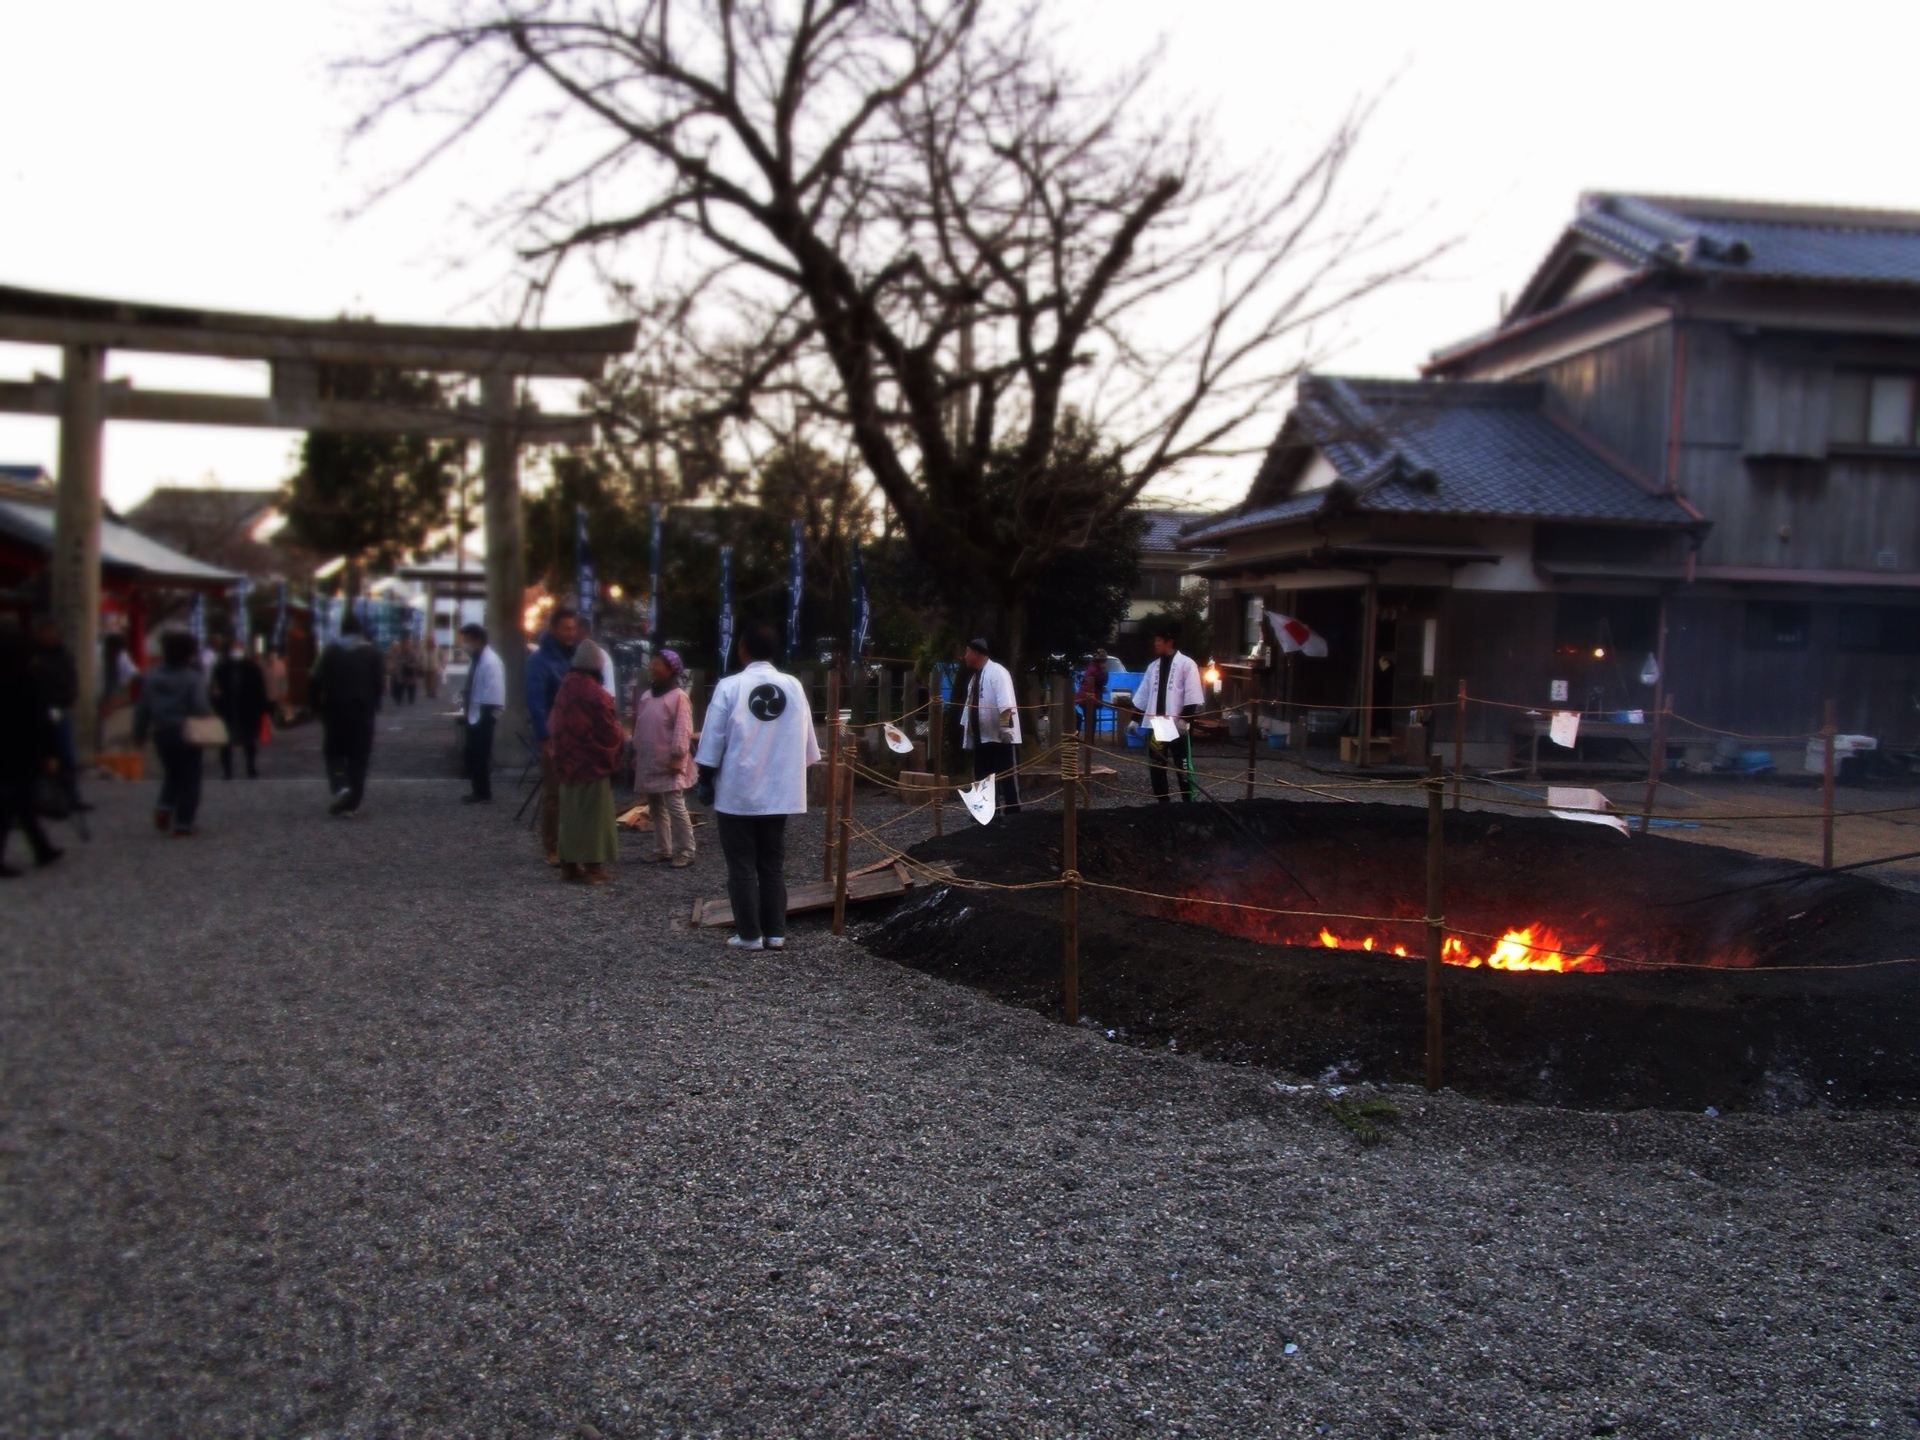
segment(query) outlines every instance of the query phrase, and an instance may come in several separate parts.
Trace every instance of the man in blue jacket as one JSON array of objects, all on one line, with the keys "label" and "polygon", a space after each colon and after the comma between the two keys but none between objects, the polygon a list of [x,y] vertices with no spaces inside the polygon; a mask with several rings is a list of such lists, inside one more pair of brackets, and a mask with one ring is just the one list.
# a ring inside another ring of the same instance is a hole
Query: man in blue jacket
[{"label": "man in blue jacket", "polygon": [[558,866],[559,795],[557,778],[553,767],[548,718],[561,681],[565,678],[581,635],[578,614],[572,607],[558,606],[550,613],[547,630],[526,665],[525,686],[530,723],[539,749],[541,781],[540,829],[547,865]]}]

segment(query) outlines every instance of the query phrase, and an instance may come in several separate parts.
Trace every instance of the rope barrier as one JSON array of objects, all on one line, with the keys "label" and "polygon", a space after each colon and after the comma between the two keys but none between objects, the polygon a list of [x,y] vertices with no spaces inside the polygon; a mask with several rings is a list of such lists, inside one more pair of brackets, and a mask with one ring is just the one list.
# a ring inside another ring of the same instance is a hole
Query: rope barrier
[{"label": "rope barrier", "polygon": [[[1395,916],[1270,906],[1199,896],[1176,895],[1091,879],[1076,868],[1065,868],[1059,876],[1030,882],[1004,883],[955,876],[923,862],[882,838],[878,832],[907,820],[933,803],[929,801],[877,826],[851,820],[849,835],[880,851],[885,861],[900,864],[929,883],[976,891],[1024,892],[1060,889],[1094,889],[1178,905],[1201,905],[1310,921],[1347,921],[1373,925],[1426,926],[1435,922],[1428,916]],[[1445,924],[1444,916],[1439,921],[1449,935],[1542,954],[1561,954],[1574,961],[1592,960],[1632,970],[1673,970],[1769,973],[1847,971],[1920,963],[1920,956],[1839,965],[1739,966],[1653,961],[1596,949],[1574,954],[1555,946],[1522,940],[1513,932],[1484,932]],[[1083,776],[1080,783],[1093,783],[1135,794],[1148,793]],[[1387,951],[1370,951],[1395,958],[1419,958]],[[1301,948],[1316,948],[1309,942],[1294,942]],[[1355,949],[1351,944],[1328,948]]]}]

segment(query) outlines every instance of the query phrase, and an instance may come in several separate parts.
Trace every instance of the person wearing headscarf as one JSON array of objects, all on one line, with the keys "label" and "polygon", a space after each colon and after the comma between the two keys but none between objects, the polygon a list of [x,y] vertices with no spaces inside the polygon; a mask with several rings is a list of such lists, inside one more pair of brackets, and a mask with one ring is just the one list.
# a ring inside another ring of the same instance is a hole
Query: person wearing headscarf
[{"label": "person wearing headscarf", "polygon": [[613,878],[605,866],[617,859],[618,841],[610,778],[618,766],[624,739],[613,698],[601,684],[602,652],[592,640],[580,640],[570,658],[569,667],[557,689],[547,723],[552,749],[552,765],[559,792],[557,847],[563,880],[601,884]]},{"label": "person wearing headscarf", "polygon": [[679,681],[685,665],[673,649],[661,649],[651,658],[648,683],[638,688],[634,708],[633,739],[635,765],[634,792],[646,796],[657,852],[645,858],[653,862],[670,862],[676,869],[691,865],[696,846],[684,792],[698,780],[692,752],[691,706]]}]

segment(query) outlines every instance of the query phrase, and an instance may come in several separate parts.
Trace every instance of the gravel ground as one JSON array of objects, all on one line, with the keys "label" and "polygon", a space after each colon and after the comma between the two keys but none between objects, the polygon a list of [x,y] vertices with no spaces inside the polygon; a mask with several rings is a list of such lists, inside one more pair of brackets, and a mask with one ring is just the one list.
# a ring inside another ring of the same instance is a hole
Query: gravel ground
[{"label": "gravel ground", "polygon": [[[460,807],[435,723],[418,713],[384,736],[365,817],[328,821],[307,733],[273,747],[261,782],[210,783],[201,838],[176,844],[142,826],[152,785],[101,787],[96,842],[1,893],[0,1120],[0,1434],[294,1435],[1805,1436],[1920,1427],[1919,1120],[1888,1114],[1742,1117],[1537,1111],[1401,1092],[1385,1143],[1363,1148],[1327,1111],[1327,1089],[1107,1043],[873,958],[803,921],[785,954],[741,956],[682,926],[692,897],[720,891],[714,854],[684,873],[628,864],[617,888],[562,888],[503,806]],[[796,836],[794,874],[817,874],[817,824]]]}]

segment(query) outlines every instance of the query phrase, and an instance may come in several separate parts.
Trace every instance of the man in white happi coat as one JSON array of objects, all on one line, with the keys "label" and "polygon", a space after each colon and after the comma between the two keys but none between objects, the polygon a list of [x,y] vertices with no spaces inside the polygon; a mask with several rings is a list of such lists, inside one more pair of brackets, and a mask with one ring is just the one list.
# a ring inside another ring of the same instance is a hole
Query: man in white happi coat
[{"label": "man in white happi coat", "polygon": [[1191,756],[1191,720],[1204,706],[1203,687],[1198,663],[1178,650],[1178,628],[1165,622],[1154,632],[1153,643],[1156,658],[1146,667],[1140,684],[1131,697],[1131,707],[1139,712],[1146,732],[1152,790],[1160,803],[1170,803],[1170,775],[1178,772],[1183,801],[1190,802],[1194,799]]},{"label": "man in white happi coat", "polygon": [[749,623],[738,644],[743,669],[718,681],[706,712],[696,757],[701,802],[712,807],[728,874],[728,890],[736,933],[727,943],[735,948],[779,950],[785,945],[787,899],[784,872],[784,836],[788,816],[806,812],[806,769],[821,759],[807,698],[801,682],[773,667],[779,640],[770,624]]},{"label": "man in white happi coat", "polygon": [[962,717],[962,748],[973,753],[973,773],[976,781],[996,775],[995,810],[1016,812],[1020,809],[1016,768],[1016,750],[1021,742],[1020,720],[1012,677],[1006,667],[991,659],[988,643],[983,637],[969,641],[963,659],[969,674]]}]

